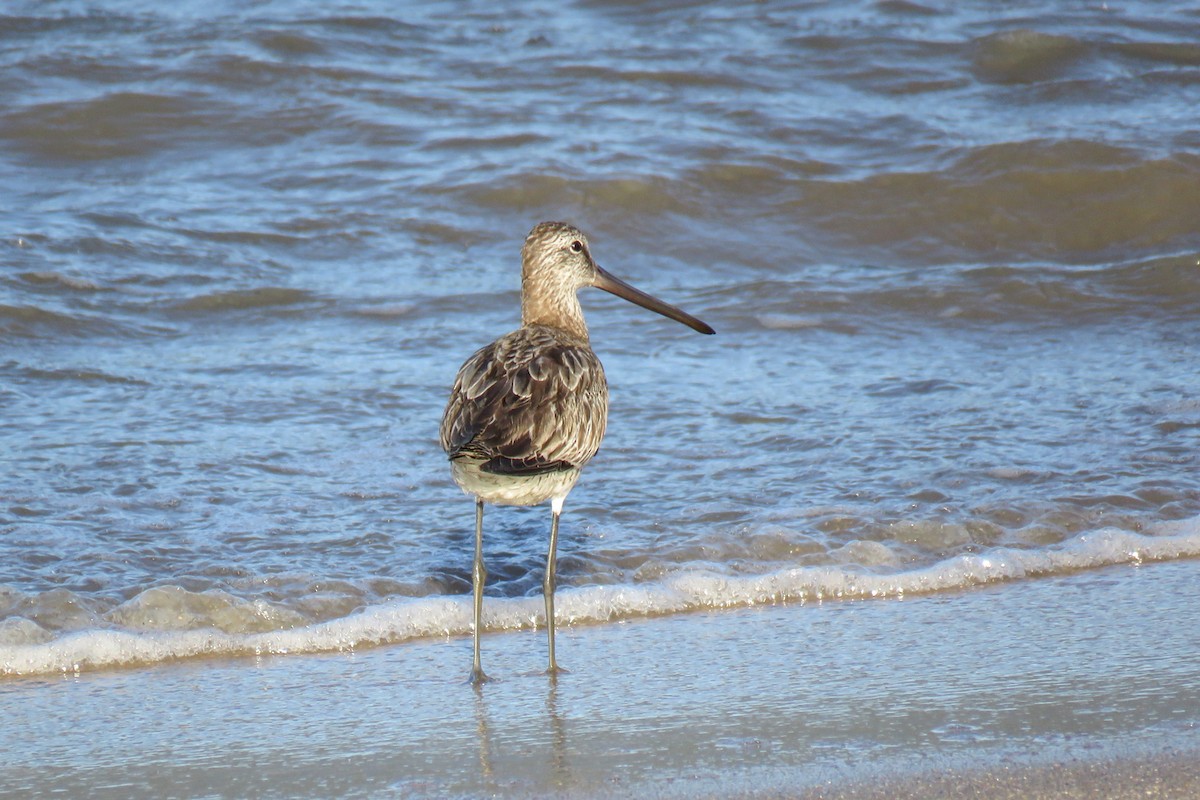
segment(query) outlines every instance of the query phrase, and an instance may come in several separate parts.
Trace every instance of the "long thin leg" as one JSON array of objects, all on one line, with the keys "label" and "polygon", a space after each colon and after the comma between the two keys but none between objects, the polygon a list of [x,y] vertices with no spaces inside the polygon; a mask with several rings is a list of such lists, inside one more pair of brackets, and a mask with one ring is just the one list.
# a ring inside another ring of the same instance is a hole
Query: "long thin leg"
[{"label": "long thin leg", "polygon": [[554,498],[552,502],[552,522],[549,549],[543,585],[548,639],[548,665],[547,674],[552,675],[566,671],[560,669],[555,659],[555,621],[554,602],[556,563],[556,553],[559,523],[563,502],[562,498]]},{"label": "long thin leg", "polygon": [[470,682],[477,685],[489,679],[481,668],[480,649],[480,640],[484,585],[487,574],[483,558],[483,500],[476,499],[476,510],[475,551],[473,569],[473,587],[474,615],[473,638],[473,666],[470,678]]}]

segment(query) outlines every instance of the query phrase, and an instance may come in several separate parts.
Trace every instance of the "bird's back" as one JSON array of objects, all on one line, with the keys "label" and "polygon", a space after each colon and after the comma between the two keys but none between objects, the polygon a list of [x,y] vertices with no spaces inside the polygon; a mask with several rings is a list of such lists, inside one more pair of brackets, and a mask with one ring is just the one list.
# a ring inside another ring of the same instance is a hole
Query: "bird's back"
[{"label": "bird's back", "polygon": [[[608,393],[603,368],[585,340],[548,325],[527,325],[498,339],[475,353],[459,370],[441,423],[441,445],[456,465],[456,479],[465,471],[493,476],[512,476],[514,480],[557,472],[577,473],[597,452],[606,428]],[[480,493],[464,484],[464,490]]]}]

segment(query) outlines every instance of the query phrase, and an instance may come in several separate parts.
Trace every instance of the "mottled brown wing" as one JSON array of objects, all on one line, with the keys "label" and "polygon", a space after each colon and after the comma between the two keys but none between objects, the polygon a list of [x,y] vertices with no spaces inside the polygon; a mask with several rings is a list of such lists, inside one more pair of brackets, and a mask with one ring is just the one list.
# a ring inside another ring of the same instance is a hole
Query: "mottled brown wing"
[{"label": "mottled brown wing", "polygon": [[607,411],[607,387],[601,364],[585,343],[555,329],[532,325],[509,334],[475,353],[459,370],[441,425],[441,444],[451,458],[464,457],[483,459],[482,470],[502,474],[529,474],[583,466],[597,451],[605,431]]}]

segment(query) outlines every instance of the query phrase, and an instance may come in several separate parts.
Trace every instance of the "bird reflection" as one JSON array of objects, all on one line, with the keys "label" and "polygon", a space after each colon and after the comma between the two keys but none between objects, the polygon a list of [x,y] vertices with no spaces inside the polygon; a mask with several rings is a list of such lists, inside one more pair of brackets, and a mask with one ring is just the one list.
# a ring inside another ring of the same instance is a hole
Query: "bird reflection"
[{"label": "bird reflection", "polygon": [[567,742],[565,722],[558,710],[558,680],[556,675],[551,675],[548,684],[546,707],[547,717],[550,724],[552,777],[554,785],[557,789],[566,790],[571,784],[569,767],[567,761]]},{"label": "bird reflection", "polygon": [[[572,789],[573,781],[567,756],[568,748],[567,730],[565,720],[559,709],[558,682],[556,676],[551,676],[547,684],[547,692],[544,705],[548,736],[537,737],[550,745],[544,759],[535,756],[534,762],[551,767],[548,775],[497,775],[497,764],[530,764],[525,758],[511,758],[517,753],[511,753],[505,758],[503,736],[498,743],[492,736],[492,715],[505,709],[489,703],[486,693],[489,689],[485,683],[473,684],[480,779],[489,793],[497,793],[502,784],[510,784],[514,778],[539,783],[545,781],[547,790],[564,791]],[[520,751],[538,744],[525,737],[520,737]]]},{"label": "bird reflection", "polygon": [[495,791],[495,779],[493,765],[492,750],[493,750],[487,711],[481,683],[473,684],[475,691],[475,712],[477,728],[479,755],[480,773],[491,791]]}]

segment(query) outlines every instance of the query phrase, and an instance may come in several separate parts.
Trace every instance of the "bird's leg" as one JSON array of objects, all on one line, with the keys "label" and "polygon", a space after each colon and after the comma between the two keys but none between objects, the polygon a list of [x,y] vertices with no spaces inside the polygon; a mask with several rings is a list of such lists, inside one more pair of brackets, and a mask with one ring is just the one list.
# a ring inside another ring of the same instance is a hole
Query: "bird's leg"
[{"label": "bird's leg", "polygon": [[556,564],[556,552],[559,524],[564,499],[556,497],[552,501],[552,522],[549,549],[543,585],[548,639],[548,666],[547,673],[552,676],[565,671],[558,667],[555,656],[555,623],[554,600]]},{"label": "bird's leg", "polygon": [[472,684],[478,685],[489,679],[481,668],[480,649],[480,640],[484,585],[487,574],[483,559],[483,501],[477,498],[476,503],[475,551],[473,567],[473,608],[474,612],[473,641],[473,666],[470,678]]}]

